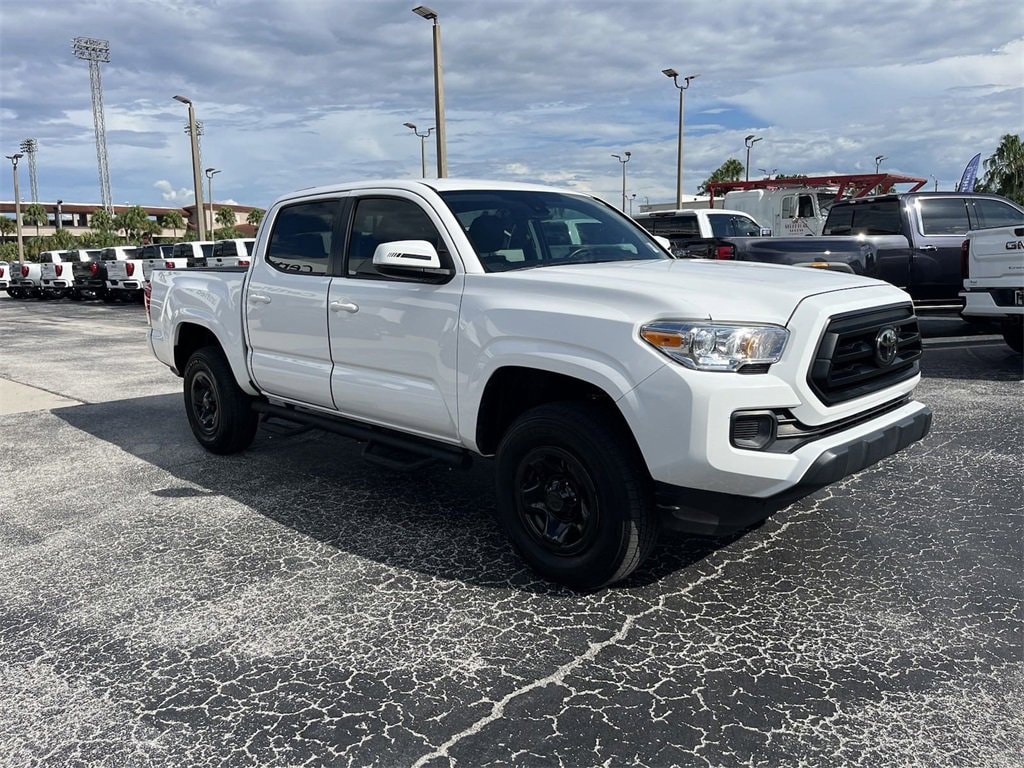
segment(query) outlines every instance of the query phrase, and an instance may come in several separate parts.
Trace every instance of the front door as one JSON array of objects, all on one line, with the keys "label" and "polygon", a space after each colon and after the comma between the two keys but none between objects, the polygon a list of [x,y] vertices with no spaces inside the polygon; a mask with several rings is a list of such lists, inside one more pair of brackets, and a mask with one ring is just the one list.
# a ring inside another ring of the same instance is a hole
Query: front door
[{"label": "front door", "polygon": [[452,267],[451,245],[441,234],[443,227],[435,214],[419,204],[414,196],[392,191],[375,194],[367,191],[352,199],[351,231],[343,275],[330,285],[327,311],[333,367],[331,387],[336,408],[347,416],[450,442],[457,440],[456,385],[458,321],[463,282],[461,269],[445,284],[398,278],[378,273],[372,263],[373,250],[381,243],[399,240],[428,240],[437,247],[444,265]]}]

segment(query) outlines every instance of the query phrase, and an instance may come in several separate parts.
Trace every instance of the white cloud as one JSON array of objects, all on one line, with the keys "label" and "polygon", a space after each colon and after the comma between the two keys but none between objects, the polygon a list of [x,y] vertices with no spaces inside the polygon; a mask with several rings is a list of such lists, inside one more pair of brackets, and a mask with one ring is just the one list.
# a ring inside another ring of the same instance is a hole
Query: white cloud
[{"label": "white cloud", "polygon": [[162,199],[166,202],[173,203],[177,205],[186,205],[194,201],[194,190],[185,188],[176,189],[166,180],[161,179],[151,185],[160,192]]}]

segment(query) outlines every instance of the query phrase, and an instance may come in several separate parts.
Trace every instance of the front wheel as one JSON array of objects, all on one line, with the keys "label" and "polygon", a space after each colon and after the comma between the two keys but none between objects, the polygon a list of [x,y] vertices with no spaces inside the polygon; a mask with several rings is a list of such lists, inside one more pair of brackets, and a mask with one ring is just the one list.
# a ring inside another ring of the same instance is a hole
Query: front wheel
[{"label": "front wheel", "polygon": [[197,350],[190,358],[184,370],[184,401],[189,422],[196,439],[209,451],[216,454],[230,454],[242,451],[252,443],[258,426],[258,414],[251,409],[251,398],[240,389],[222,352],[218,347],[210,346]]},{"label": "front wheel", "polygon": [[580,590],[593,590],[625,578],[645,559],[653,547],[658,533],[650,478],[636,445],[616,415],[592,403],[565,402],[540,406],[525,413],[509,429],[497,451],[497,512],[516,550],[533,569],[544,577]]}]

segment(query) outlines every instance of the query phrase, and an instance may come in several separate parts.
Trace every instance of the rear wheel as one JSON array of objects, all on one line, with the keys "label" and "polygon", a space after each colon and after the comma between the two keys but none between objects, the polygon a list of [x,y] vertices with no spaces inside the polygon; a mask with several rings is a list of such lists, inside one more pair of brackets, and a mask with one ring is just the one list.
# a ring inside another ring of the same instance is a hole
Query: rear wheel
[{"label": "rear wheel", "polygon": [[580,590],[593,590],[625,578],[649,555],[658,533],[650,478],[637,448],[616,415],[592,403],[567,402],[541,406],[527,412],[509,429],[497,451],[497,506],[499,516],[517,551],[534,570],[544,577]]},{"label": "rear wheel", "polygon": [[252,444],[258,425],[258,415],[251,409],[251,398],[240,389],[222,352],[218,347],[210,346],[199,349],[191,356],[184,370],[184,401],[189,422],[196,439],[209,451],[216,454],[228,454],[240,452]]},{"label": "rear wheel", "polygon": [[1024,317],[1017,316],[1013,317],[1005,318],[1002,325],[1002,334],[1005,341],[1013,350],[1019,354],[1024,350]]}]

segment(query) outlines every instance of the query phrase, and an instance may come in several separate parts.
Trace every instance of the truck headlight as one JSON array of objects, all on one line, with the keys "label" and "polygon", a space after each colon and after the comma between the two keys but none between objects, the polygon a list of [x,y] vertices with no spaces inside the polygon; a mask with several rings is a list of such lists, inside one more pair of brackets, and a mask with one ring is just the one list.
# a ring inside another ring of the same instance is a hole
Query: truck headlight
[{"label": "truck headlight", "polygon": [[710,371],[738,371],[749,366],[757,366],[751,372],[763,370],[780,359],[789,334],[788,330],[780,326],[678,321],[659,321],[642,326],[640,333],[641,338],[672,359],[691,369]]}]

